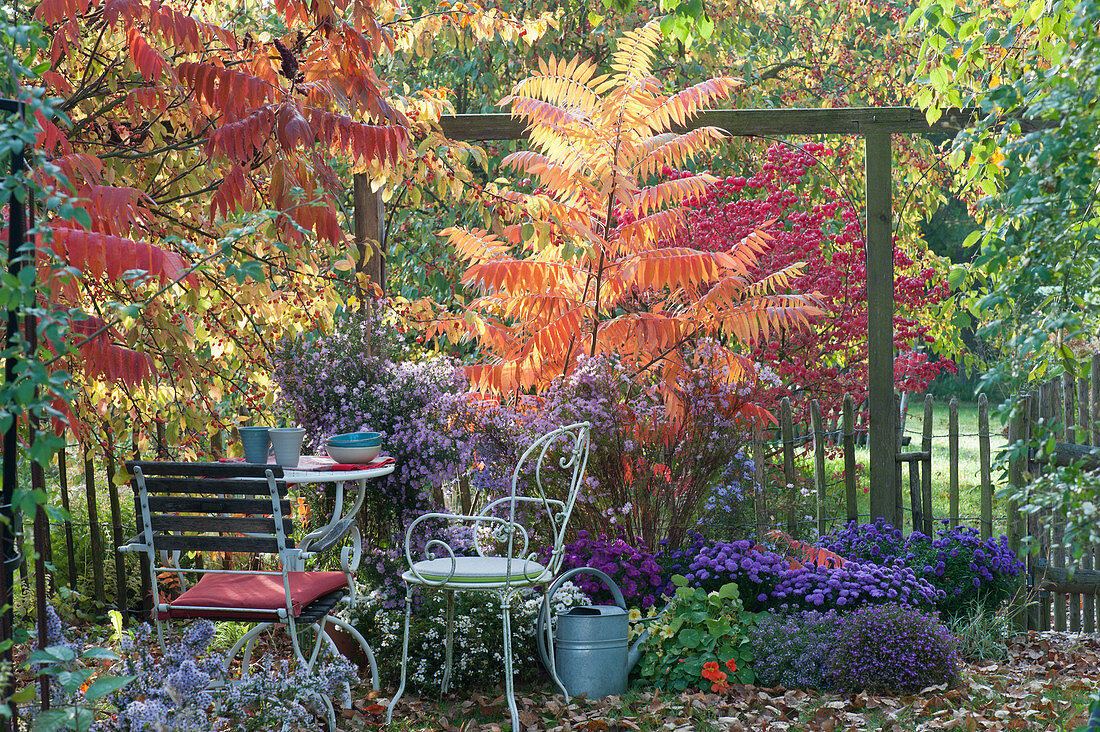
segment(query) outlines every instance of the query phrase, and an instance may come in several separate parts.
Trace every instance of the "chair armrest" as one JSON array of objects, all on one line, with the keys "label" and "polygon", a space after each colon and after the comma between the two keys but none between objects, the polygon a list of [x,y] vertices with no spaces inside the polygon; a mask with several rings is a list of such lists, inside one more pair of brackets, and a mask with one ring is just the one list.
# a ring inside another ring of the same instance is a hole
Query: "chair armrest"
[{"label": "chair armrest", "polygon": [[123,544],[117,547],[117,551],[122,552],[130,552],[151,551],[152,547],[146,543],[138,541],[138,537],[135,536],[130,538]]},{"label": "chair armrest", "polygon": [[348,536],[357,525],[355,517],[346,517],[332,523],[324,533],[312,539],[306,538],[298,548],[303,555],[309,555],[322,553],[331,549]]}]

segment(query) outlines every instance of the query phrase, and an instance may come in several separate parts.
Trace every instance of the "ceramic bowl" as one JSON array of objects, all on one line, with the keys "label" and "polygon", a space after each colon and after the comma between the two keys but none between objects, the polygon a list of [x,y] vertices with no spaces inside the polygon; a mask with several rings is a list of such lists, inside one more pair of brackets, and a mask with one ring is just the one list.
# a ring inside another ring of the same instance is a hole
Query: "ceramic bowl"
[{"label": "ceramic bowl", "polygon": [[326,441],[326,445],[347,446],[381,446],[381,437],[380,433],[374,432],[357,432],[355,433],[348,433],[332,436]]},{"label": "ceramic bowl", "polygon": [[354,446],[338,445],[330,442],[326,444],[327,455],[340,464],[346,464],[359,465],[368,463],[381,453],[381,444]]}]

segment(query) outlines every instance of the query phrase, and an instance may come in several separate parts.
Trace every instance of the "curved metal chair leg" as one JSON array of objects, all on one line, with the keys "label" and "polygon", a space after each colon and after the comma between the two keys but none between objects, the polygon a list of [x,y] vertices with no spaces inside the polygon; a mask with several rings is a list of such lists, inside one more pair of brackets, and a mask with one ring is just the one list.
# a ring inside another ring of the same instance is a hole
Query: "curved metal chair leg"
[{"label": "curved metal chair leg", "polygon": [[324,616],[316,623],[311,626],[316,632],[316,637],[313,646],[306,668],[310,673],[316,663],[323,640],[329,637],[324,633],[324,628],[327,616]]},{"label": "curved metal chair leg", "polygon": [[446,614],[445,623],[446,629],[445,652],[445,664],[443,677],[441,687],[440,696],[446,694],[449,689],[449,682],[452,669],[453,659],[453,633],[454,611],[454,590],[446,590]]},{"label": "curved metal chair leg", "polygon": [[407,585],[406,595],[404,633],[401,667],[401,676],[399,686],[387,708],[386,720],[388,725],[392,720],[392,715],[398,701],[403,694],[406,684],[410,622],[412,599],[412,587]]},{"label": "curved metal chair leg", "polygon": [[502,597],[502,608],[505,674],[505,695],[507,699],[511,718],[513,732],[520,732],[519,716],[514,696],[513,683],[513,662],[511,644],[511,613],[510,609],[511,597]]},{"label": "curved metal chair leg", "polygon": [[228,675],[233,660],[243,647],[247,646],[245,654],[242,658],[242,668],[246,667],[251,657],[251,650],[256,638],[262,632],[273,625],[270,621],[258,624],[243,635],[234,645],[225,659],[223,668],[226,675]]},{"label": "curved metal chair leg", "polygon": [[[366,640],[357,629],[344,620],[333,616],[328,616],[328,621],[334,625],[339,627],[353,637],[359,644],[367,657],[371,674],[372,682],[372,688],[377,691],[380,687],[379,674],[375,657],[372,650]],[[332,647],[336,648],[334,642]]]},{"label": "curved metal chair leg", "polygon": [[154,610],[158,644],[163,656],[166,651],[166,648],[164,634],[164,624],[160,617],[159,611]]},{"label": "curved metal chair leg", "polygon": [[330,730],[337,730],[337,722],[335,708],[330,698],[326,695],[322,695],[321,697],[325,710],[326,715]]},{"label": "curved metal chair leg", "polygon": [[544,613],[545,623],[546,649],[546,659],[548,663],[550,676],[563,695],[566,704],[570,703],[570,696],[557,672],[553,633],[553,621],[551,603],[551,599],[548,588],[543,600],[543,606],[540,612]]}]

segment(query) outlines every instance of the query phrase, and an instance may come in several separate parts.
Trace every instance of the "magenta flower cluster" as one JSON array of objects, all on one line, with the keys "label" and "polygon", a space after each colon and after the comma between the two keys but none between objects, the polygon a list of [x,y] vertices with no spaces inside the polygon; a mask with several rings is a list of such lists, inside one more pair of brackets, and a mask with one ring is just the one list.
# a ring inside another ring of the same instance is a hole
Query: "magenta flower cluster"
[{"label": "magenta flower cluster", "polygon": [[[586,531],[580,530],[577,541],[564,545],[562,571],[582,567],[589,567],[600,570],[610,576],[619,587],[629,607],[649,608],[658,604],[666,585],[661,566],[656,562],[655,555],[643,545],[632,546],[623,538],[611,540],[604,534],[594,538]],[[571,580],[596,603],[609,604],[613,602],[612,595],[603,582],[593,575],[579,574]]]}]

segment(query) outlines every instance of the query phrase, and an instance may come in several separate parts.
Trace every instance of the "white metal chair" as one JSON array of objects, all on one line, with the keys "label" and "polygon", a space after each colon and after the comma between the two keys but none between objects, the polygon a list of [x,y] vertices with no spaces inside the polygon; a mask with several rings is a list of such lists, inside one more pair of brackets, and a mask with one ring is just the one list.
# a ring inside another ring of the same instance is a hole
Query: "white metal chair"
[{"label": "white metal chair", "polygon": [[[277,625],[285,626],[298,662],[312,669],[323,643],[338,650],[325,629],[328,624],[341,628],[359,642],[369,662],[374,690],[379,688],[377,664],[365,638],[352,625],[330,613],[346,598],[354,605],[354,574],[362,554],[361,535],[353,518],[342,519],[304,537],[296,548],[292,536],[288,490],[281,467],[232,463],[195,463],[128,461],[137,511],[138,535],[118,550],[143,553],[153,595],[153,613],[160,645],[164,647],[163,620],[174,618],[203,618],[257,623],[233,647],[223,663],[227,673],[237,654],[243,649],[242,668],[247,668],[254,643],[262,631]],[[273,556],[279,569],[265,571],[180,567],[182,552],[226,552]],[[304,571],[306,559],[335,548],[340,549],[341,571]],[[182,595],[169,602],[160,601],[159,582],[162,571],[178,576]],[[311,627],[316,633],[307,657],[300,643],[298,631]],[[200,573],[199,581],[188,583],[187,574]],[[335,715],[329,703],[329,720],[335,725]],[[349,536],[352,546],[341,546]]]},{"label": "white metal chair", "polygon": [[[387,722],[391,721],[394,708],[405,690],[408,659],[409,631],[414,586],[445,591],[447,601],[445,663],[440,693],[447,692],[453,659],[454,591],[492,592],[498,596],[502,610],[506,694],[513,730],[519,731],[519,719],[513,691],[513,662],[511,644],[511,607],[518,590],[540,584],[549,586],[558,572],[562,561],[565,530],[582,485],[590,446],[590,423],[584,422],[561,427],[539,437],[522,455],[512,475],[510,494],[489,503],[475,515],[431,513],[420,516],[410,524],[406,533],[405,550],[409,569],[401,576],[406,585],[405,619],[400,684],[388,707]],[[418,527],[425,521],[467,522],[472,524],[476,556],[457,556],[450,544],[433,538],[424,545],[425,559],[413,560],[413,538]],[[533,513],[541,525],[547,524],[553,543],[549,558],[543,563],[529,544],[530,532],[517,519],[517,507],[522,507],[519,514]],[[549,498],[542,482],[548,455],[568,480],[567,489],[557,498]],[[490,538],[502,551],[487,554],[484,544]],[[528,482],[536,495],[517,495],[517,490]],[[552,624],[546,623],[548,647],[553,649]],[[556,677],[551,649],[551,674]]]}]

